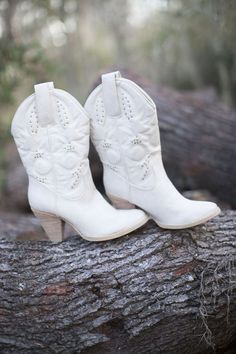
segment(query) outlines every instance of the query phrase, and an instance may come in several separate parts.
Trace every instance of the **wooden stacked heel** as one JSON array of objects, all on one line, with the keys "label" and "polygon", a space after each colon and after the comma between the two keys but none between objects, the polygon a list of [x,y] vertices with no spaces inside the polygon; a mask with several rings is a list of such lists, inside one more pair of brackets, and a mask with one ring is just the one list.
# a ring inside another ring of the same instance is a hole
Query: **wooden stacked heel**
[{"label": "wooden stacked heel", "polygon": [[39,220],[45,232],[49,238],[52,242],[57,243],[63,241],[64,233],[64,221],[55,215],[48,213],[32,209],[32,210],[34,214]]}]

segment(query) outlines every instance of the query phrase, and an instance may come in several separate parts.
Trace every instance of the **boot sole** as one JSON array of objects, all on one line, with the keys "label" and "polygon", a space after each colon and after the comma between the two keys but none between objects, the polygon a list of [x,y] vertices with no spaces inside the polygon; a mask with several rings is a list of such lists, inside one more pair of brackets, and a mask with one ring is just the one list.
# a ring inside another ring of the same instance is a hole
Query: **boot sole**
[{"label": "boot sole", "polygon": [[208,216],[204,218],[189,224],[177,225],[179,226],[167,225],[161,224],[154,219],[152,218],[160,228],[167,229],[177,229],[175,230],[182,229],[190,228],[192,227],[203,224],[220,214],[221,211],[220,208],[217,207],[214,212],[209,215]]},{"label": "boot sole", "polygon": [[[202,224],[208,221],[216,216],[220,214],[221,211],[219,207],[216,207],[214,211],[210,214],[204,218],[188,224],[176,225],[169,225],[161,224],[150,215],[150,219],[152,219],[160,228],[167,229],[177,229],[175,230],[189,228]],[[133,204],[121,198],[108,194],[107,195],[108,197],[111,201],[114,207],[118,209],[132,209],[137,207]]]},{"label": "boot sole", "polygon": [[32,208],[33,213],[39,220],[45,232],[49,238],[52,242],[57,243],[62,242],[64,238],[64,227],[63,223],[69,224],[75,231],[78,234],[84,239],[88,241],[98,242],[105,241],[118,238],[126,235],[134,231],[144,225],[149,219],[148,215],[140,221],[140,222],[129,228],[123,229],[117,232],[99,237],[99,239],[94,236],[88,236],[81,233],[72,223],[65,219],[50,213],[39,211]]}]

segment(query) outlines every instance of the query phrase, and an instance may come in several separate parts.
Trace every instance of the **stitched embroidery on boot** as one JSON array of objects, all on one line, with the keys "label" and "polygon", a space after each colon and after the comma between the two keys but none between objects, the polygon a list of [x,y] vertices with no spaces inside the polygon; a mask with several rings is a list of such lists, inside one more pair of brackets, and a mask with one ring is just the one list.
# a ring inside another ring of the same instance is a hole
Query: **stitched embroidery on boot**
[{"label": "stitched embroidery on boot", "polygon": [[104,123],[105,115],[105,110],[103,101],[101,97],[100,96],[96,99],[95,106],[96,120],[98,124],[102,124]]},{"label": "stitched embroidery on boot", "polygon": [[36,111],[36,107],[34,106],[30,113],[30,117],[29,122],[30,130],[32,134],[37,134],[38,132],[39,127],[37,115]]},{"label": "stitched embroidery on boot", "polygon": [[130,120],[134,117],[133,110],[131,104],[131,102],[128,96],[123,92],[121,92],[121,96],[122,110],[127,119]]},{"label": "stitched embroidery on boot", "polygon": [[59,121],[64,128],[66,128],[69,124],[70,122],[67,109],[65,105],[64,104],[63,105],[61,101],[57,100],[56,102],[58,115]]},{"label": "stitched embroidery on boot", "polygon": [[67,143],[65,147],[64,145],[64,150],[67,152],[74,152],[75,150],[75,146],[74,146],[70,143],[68,143],[68,145]]}]

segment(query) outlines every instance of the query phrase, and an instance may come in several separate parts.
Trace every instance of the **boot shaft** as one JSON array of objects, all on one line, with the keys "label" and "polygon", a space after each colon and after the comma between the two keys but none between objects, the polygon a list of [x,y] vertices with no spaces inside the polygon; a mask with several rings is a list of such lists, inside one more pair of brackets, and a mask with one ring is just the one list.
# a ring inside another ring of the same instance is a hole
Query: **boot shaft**
[{"label": "boot shaft", "polygon": [[94,186],[90,174],[88,159],[89,139],[89,120],[87,114],[77,100],[67,92],[58,89],[54,89],[53,83],[45,83],[43,84],[35,85],[35,93],[27,98],[19,107],[13,119],[11,131],[18,149],[22,161],[31,180],[36,181],[52,192],[68,198],[78,198],[84,192],[86,178],[90,180],[90,185]]},{"label": "boot shaft", "polygon": [[141,88],[131,81],[120,77],[119,72],[102,75],[102,84],[95,89],[91,94],[88,99],[85,106],[91,117],[91,136],[94,144],[104,165],[104,169],[110,170],[127,181],[130,184],[142,189],[151,188],[155,180],[155,169],[158,165],[158,161],[161,161],[161,152],[160,139],[156,109],[154,102],[151,99]]}]

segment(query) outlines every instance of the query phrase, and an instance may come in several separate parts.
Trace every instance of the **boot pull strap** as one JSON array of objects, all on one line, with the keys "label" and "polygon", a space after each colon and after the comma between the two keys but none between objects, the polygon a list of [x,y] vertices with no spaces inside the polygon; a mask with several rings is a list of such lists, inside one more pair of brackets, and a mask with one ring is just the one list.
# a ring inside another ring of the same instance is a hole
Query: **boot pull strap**
[{"label": "boot pull strap", "polygon": [[54,86],[53,82],[48,82],[44,83],[38,84],[34,86],[35,94],[36,105],[36,109],[39,121],[40,126],[45,126],[51,123],[53,123],[53,100],[52,93],[53,95]]},{"label": "boot pull strap", "polygon": [[102,92],[105,110],[106,114],[112,117],[117,117],[117,116],[121,115],[121,112],[119,99],[117,89],[117,78],[121,77],[121,76],[119,71],[115,72],[113,72],[106,74],[102,75]]}]

